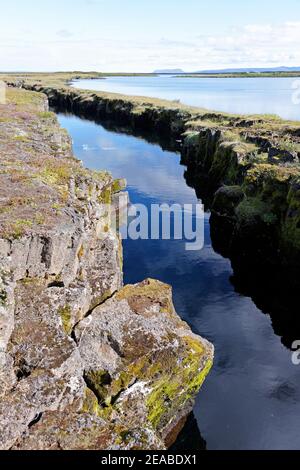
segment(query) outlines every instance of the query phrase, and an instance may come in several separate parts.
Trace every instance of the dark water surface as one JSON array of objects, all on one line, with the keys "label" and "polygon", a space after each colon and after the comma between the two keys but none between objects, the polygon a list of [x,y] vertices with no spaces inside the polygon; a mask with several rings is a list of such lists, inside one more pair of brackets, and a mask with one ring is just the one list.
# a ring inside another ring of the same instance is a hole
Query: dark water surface
[{"label": "dark water surface", "polygon": [[[130,95],[147,96],[170,100],[179,100],[185,104],[205,108],[212,110],[240,114],[276,114],[285,119],[300,120],[300,79],[292,78],[195,78],[175,77],[171,75],[150,77],[109,77],[105,79],[93,80],[78,80],[73,85],[78,88],[119,93]],[[298,99],[293,103],[293,96]]]},{"label": "dark water surface", "polygon": [[[178,312],[189,324],[193,331],[207,338],[215,345],[216,351],[215,365],[204,385],[195,405],[195,415],[202,438],[206,441],[208,449],[300,449],[300,368],[292,364],[290,351],[281,343],[281,338],[274,333],[270,316],[259,310],[251,299],[236,292],[231,282],[232,271],[230,262],[214,252],[210,238],[209,213],[205,219],[205,247],[200,251],[186,251],[184,241],[124,241],[125,283],[136,283],[148,277],[157,278],[173,286],[175,306]],[[180,165],[180,154],[165,151],[158,145],[149,143],[142,139],[106,129],[102,126],[73,116],[59,115],[60,124],[68,130],[74,141],[74,152],[90,169],[109,169],[115,177],[127,177],[131,202],[148,204],[168,202],[193,203],[197,202],[194,190],[187,186],[184,177],[185,168]],[[201,442],[194,426],[189,425],[190,435],[185,436],[186,446]]]}]

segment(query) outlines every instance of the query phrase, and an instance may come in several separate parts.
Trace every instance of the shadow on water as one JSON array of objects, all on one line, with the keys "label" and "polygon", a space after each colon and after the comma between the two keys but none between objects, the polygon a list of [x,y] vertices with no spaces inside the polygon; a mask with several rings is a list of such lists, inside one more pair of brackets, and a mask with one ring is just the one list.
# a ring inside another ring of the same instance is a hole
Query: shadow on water
[{"label": "shadow on water", "polygon": [[290,289],[283,285],[283,280],[277,278],[276,274],[270,272],[260,273],[249,271],[245,273],[238,273],[237,269],[234,269],[234,273],[231,280],[236,292],[244,296],[250,297],[257,307],[261,312],[270,316],[274,333],[281,338],[282,343],[287,349],[292,349],[292,345],[296,338],[300,338],[299,294],[294,289]]},{"label": "shadow on water", "polygon": [[206,442],[201,435],[198,426],[197,421],[193,413],[188,417],[186,424],[184,428],[179,435],[176,442],[169,450],[175,453],[183,453],[187,451],[187,449],[190,451],[203,451],[207,449],[207,445]]}]

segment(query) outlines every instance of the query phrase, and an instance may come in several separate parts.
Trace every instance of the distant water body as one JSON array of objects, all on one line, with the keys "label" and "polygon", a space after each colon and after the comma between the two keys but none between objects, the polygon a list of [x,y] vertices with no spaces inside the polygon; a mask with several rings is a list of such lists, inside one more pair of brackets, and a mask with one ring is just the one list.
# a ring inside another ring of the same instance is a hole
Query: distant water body
[{"label": "distant water body", "polygon": [[[79,80],[72,85],[77,88],[119,93],[130,95],[153,97],[170,100],[179,100],[185,104],[205,108],[212,110],[238,114],[276,114],[285,119],[300,120],[300,104],[293,103],[293,97],[297,92],[294,87],[300,88],[300,79],[290,78],[199,78],[177,77],[169,75],[150,77],[109,77],[105,79],[93,80]],[[298,95],[300,99],[300,91]]]}]

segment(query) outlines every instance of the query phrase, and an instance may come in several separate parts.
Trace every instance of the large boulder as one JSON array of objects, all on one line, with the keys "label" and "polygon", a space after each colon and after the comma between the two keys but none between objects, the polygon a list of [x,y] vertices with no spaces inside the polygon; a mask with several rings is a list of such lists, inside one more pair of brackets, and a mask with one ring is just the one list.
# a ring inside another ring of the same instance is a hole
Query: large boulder
[{"label": "large boulder", "polygon": [[192,409],[194,399],[211,367],[213,359],[213,347],[205,340],[193,334],[187,324],[180,319],[176,313],[172,301],[172,292],[170,287],[158,281],[148,279],[140,284],[125,287],[109,300],[94,310],[92,314],[81,322],[75,330],[75,336],[84,365],[84,373],[87,384],[97,397],[104,414],[112,417],[114,421],[126,422],[129,429],[137,427],[141,422],[155,431],[168,446],[174,437],[174,429],[178,432],[178,423],[183,422]]}]

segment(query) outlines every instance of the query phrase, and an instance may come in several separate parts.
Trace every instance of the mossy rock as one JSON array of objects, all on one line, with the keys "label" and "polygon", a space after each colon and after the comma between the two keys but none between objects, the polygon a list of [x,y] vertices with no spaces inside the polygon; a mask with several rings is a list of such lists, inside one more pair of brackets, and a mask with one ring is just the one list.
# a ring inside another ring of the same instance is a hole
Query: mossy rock
[{"label": "mossy rock", "polygon": [[287,201],[288,203],[288,208],[287,213],[282,226],[281,239],[282,248],[286,257],[285,262],[294,266],[300,266],[300,180],[294,183],[291,187],[289,192]]},{"label": "mossy rock", "polygon": [[125,190],[127,186],[127,182],[126,179],[117,179],[113,181],[112,186],[112,193],[115,194]]},{"label": "mossy rock", "polygon": [[139,284],[126,286],[94,311],[89,318],[79,323],[75,330],[75,334],[78,341],[81,356],[86,365],[85,379],[89,387],[94,393],[102,410],[100,416],[113,416],[120,420],[125,416],[129,428],[133,428],[141,422],[163,437],[167,434],[168,430],[174,426],[179,412],[188,414],[199,390],[212,365],[213,357],[213,348],[209,343],[192,333],[187,324],[178,317],[174,309],[170,286],[154,280],[149,279]]},{"label": "mossy rock", "polygon": [[216,212],[221,215],[234,216],[235,214],[235,210],[237,207],[245,197],[243,189],[239,186],[223,186],[216,192],[214,198],[212,206],[212,210]]}]

